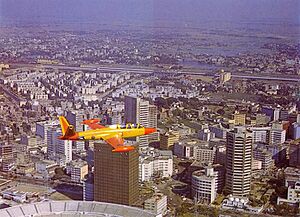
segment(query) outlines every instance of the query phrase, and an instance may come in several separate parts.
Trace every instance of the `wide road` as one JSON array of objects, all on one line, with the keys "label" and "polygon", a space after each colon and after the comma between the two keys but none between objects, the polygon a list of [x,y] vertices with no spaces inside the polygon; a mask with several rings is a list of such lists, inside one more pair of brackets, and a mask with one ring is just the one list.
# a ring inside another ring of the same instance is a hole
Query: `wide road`
[{"label": "wide road", "polygon": [[[213,76],[203,72],[187,71],[171,71],[166,70],[143,67],[125,66],[113,66],[91,65],[86,65],[83,67],[60,65],[52,65],[32,64],[18,64],[14,66],[21,67],[37,67],[53,69],[67,70],[80,71],[92,71],[97,72],[95,71],[108,72],[126,72],[138,74],[150,74],[154,73],[167,74],[177,74],[196,75],[209,76]],[[236,74],[232,74],[233,79],[234,78],[240,79],[263,80],[272,80],[281,81],[300,82],[300,77],[274,76],[264,75],[260,76],[256,75],[243,75],[235,73]]]}]

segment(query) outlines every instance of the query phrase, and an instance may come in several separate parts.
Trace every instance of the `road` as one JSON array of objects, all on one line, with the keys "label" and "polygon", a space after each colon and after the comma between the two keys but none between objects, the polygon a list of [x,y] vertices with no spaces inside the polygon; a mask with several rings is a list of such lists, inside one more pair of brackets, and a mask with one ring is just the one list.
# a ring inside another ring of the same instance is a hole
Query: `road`
[{"label": "road", "polygon": [[[37,67],[53,69],[67,70],[82,71],[90,71],[113,72],[126,72],[138,74],[150,74],[154,73],[165,74],[181,74],[192,75],[213,76],[202,72],[186,71],[168,71],[160,69],[155,69],[147,67],[122,66],[112,66],[92,65],[88,65],[83,67],[60,65],[51,65],[29,64],[17,64],[13,66],[16,67]],[[231,77],[239,79],[263,80],[289,81],[292,82],[300,82],[300,77],[274,76],[270,76],[266,75],[262,76],[252,75],[245,75],[237,74],[233,73]]]}]

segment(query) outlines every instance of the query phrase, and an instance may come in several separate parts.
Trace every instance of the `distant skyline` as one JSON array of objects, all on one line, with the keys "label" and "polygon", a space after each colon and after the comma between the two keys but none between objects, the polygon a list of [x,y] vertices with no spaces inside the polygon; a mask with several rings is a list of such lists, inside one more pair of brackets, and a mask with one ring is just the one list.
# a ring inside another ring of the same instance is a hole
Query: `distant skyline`
[{"label": "distant skyline", "polygon": [[29,24],[33,25],[56,24],[81,24],[85,23],[115,25],[147,25],[156,27],[165,26],[179,26],[200,27],[219,22],[273,22],[278,23],[287,22],[300,25],[300,0],[224,0],[220,1],[214,0],[128,0],[29,0],[0,0],[0,25],[6,25],[15,24],[24,25]]}]

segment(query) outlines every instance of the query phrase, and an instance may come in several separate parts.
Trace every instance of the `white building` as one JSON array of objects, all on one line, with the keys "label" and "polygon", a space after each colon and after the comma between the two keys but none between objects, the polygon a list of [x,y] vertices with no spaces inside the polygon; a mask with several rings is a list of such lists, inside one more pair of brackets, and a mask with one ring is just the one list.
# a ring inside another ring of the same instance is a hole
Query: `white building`
[{"label": "white building", "polygon": [[217,193],[217,189],[216,191],[217,186],[216,181],[216,176],[212,167],[205,168],[205,172],[201,171],[195,171],[192,175],[192,195],[196,201],[209,204],[213,202],[215,200]]},{"label": "white building", "polygon": [[272,129],[271,128],[270,133],[269,139],[270,137],[269,143],[272,144],[283,144],[285,142],[286,138],[286,130],[278,129]]},{"label": "white building", "polygon": [[253,143],[257,143],[260,142],[265,143],[269,143],[268,139],[268,135],[271,128],[269,127],[253,127],[249,129],[252,131],[253,140]]},{"label": "white building", "polygon": [[212,132],[208,129],[202,129],[204,130],[200,130],[198,134],[200,140],[206,141],[210,141],[210,140],[215,138],[215,133]]},{"label": "white building", "polygon": [[[125,122],[128,123],[138,123],[146,127],[152,128],[156,128],[157,126],[157,107],[149,104],[149,101],[143,100],[140,98],[136,97],[126,96],[125,99]],[[136,137],[136,141],[140,143],[139,144],[140,149],[145,149],[149,146],[149,142],[155,141],[159,141],[159,135],[158,133],[154,133],[151,135],[146,135],[138,137]]]},{"label": "white building", "polygon": [[162,177],[168,177],[172,176],[173,172],[173,156],[171,151],[165,151],[155,150],[150,148],[148,151],[143,153],[139,158],[139,180],[142,181],[148,181],[152,178],[155,173],[157,173]]},{"label": "white building", "polygon": [[234,210],[247,212],[252,213],[259,213],[263,210],[263,206],[259,207],[254,207],[248,204],[249,203],[249,199],[245,197],[237,197],[229,196],[229,198],[224,199],[221,206],[223,210],[224,209],[230,209]]},{"label": "white building", "polygon": [[158,215],[160,214],[162,215],[166,214],[167,210],[167,196],[162,194],[163,193],[155,193],[154,196],[149,199],[145,200],[144,204],[144,208],[145,210],[149,210],[153,212]]},{"label": "white building", "polygon": [[194,147],[194,159],[195,159],[200,162],[205,163],[213,163],[215,159],[216,153],[216,149],[215,147],[205,146],[198,145]]},{"label": "white building", "polygon": [[88,174],[88,166],[87,162],[81,160],[71,161],[69,168],[69,171],[71,175],[71,181],[79,183],[81,183],[86,175]]},{"label": "white building", "polygon": [[287,167],[284,172],[285,172],[285,186],[288,187],[287,195],[287,199],[278,197],[277,200],[277,204],[285,203],[296,204],[300,205],[300,169],[291,167]]},{"label": "white building", "polygon": [[36,135],[40,136],[42,139],[46,141],[47,139],[47,135],[48,129],[55,126],[59,126],[59,125],[58,121],[44,121],[40,122],[37,122],[36,125]]},{"label": "white building", "polygon": [[64,166],[71,161],[72,161],[72,141],[68,140],[61,140],[57,138],[62,135],[61,134],[61,130],[56,127],[49,127],[47,133],[47,153],[49,158],[58,162],[60,166]]}]

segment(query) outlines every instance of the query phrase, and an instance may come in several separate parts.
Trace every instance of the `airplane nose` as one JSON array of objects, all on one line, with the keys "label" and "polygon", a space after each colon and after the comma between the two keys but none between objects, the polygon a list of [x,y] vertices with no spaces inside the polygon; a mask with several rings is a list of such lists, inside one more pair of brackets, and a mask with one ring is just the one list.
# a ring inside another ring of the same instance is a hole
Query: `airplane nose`
[{"label": "airplane nose", "polygon": [[146,136],[148,134],[150,134],[157,131],[155,128],[145,128],[145,132]]}]

